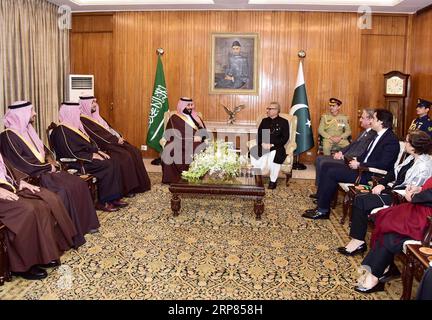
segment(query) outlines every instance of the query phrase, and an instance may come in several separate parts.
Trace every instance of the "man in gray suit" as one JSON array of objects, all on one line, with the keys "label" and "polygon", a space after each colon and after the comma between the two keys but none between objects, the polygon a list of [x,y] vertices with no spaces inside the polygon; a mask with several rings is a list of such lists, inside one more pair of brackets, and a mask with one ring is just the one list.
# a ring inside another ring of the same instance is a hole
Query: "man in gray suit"
[{"label": "man in gray suit", "polygon": [[[315,183],[318,187],[323,166],[328,164],[337,165],[337,164],[344,165],[344,159],[351,159],[360,156],[367,148],[370,143],[376,135],[375,131],[371,129],[371,127],[374,111],[373,109],[364,109],[360,118],[360,123],[361,127],[365,129],[359,136],[358,138],[346,147],[332,156],[321,156],[317,157],[316,162],[316,179]],[[312,198],[316,198],[315,195],[311,195]]]}]

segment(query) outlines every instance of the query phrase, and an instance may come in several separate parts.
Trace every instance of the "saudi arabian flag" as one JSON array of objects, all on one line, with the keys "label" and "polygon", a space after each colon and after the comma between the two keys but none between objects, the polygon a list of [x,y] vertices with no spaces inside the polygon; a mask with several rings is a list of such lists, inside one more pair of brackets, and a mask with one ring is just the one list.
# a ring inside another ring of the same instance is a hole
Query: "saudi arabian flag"
[{"label": "saudi arabian flag", "polygon": [[290,111],[291,115],[297,115],[297,120],[296,141],[297,147],[295,151],[295,155],[299,155],[304,152],[310,149],[314,146],[314,143],[311,125],[309,109],[303,72],[302,62],[300,60],[299,66],[296,85],[293,97],[292,104]]},{"label": "saudi arabian flag", "polygon": [[149,117],[149,121],[147,139],[147,145],[157,151],[161,153],[162,148],[159,142],[163,136],[164,130],[164,113],[169,110],[167,92],[161,57],[159,54],[153,93],[151,101],[151,107]]}]

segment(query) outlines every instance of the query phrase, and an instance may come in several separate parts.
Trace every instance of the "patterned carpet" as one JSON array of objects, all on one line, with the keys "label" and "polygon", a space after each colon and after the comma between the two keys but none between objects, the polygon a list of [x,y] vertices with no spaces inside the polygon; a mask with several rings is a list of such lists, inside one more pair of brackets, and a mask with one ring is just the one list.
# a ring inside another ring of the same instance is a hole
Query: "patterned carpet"
[{"label": "patterned carpet", "polygon": [[27,281],[17,278],[0,288],[0,299],[234,299],[398,299],[401,293],[401,279],[386,285],[386,291],[370,295],[361,295],[352,290],[357,278],[361,257],[349,258],[335,253],[335,248],[347,242],[347,227],[339,224],[340,206],[328,221],[311,221],[301,218],[302,211],[312,206],[308,196],[314,189],[312,180],[293,180],[288,189],[282,180],[275,191],[266,190],[265,209],[262,221],[256,221],[253,214],[253,202],[228,198],[187,198],[182,200],[181,214],[175,218],[171,215],[169,187],[160,184],[161,174],[151,173],[153,186],[151,191],[129,200],[131,206],[116,213],[99,213],[102,226],[99,233],[86,236],[87,243],[76,251],[72,249],[62,257],[62,266],[51,271],[48,278],[41,281]]}]

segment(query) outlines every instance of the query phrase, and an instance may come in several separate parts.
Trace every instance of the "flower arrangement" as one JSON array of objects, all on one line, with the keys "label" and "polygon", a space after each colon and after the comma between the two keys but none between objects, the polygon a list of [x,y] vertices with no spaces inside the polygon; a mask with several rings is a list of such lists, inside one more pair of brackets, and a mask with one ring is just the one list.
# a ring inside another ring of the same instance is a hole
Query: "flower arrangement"
[{"label": "flower arrangement", "polygon": [[207,148],[195,155],[194,154],[193,160],[189,167],[189,171],[182,171],[182,177],[189,181],[197,181],[205,176],[209,176],[213,180],[228,180],[236,177],[240,175],[240,167],[248,161],[244,156],[239,156],[232,148],[232,143],[221,141],[216,141],[214,142],[210,142]]}]

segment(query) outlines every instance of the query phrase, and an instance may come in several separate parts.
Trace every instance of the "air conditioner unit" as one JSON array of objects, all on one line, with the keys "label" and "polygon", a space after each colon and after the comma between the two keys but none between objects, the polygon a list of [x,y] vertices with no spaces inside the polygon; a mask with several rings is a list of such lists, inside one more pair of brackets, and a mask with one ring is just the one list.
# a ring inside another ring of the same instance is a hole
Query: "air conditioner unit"
[{"label": "air conditioner unit", "polygon": [[94,95],[94,75],[80,75],[70,74],[69,77],[69,101],[74,102],[78,102],[80,96],[85,96]]}]

